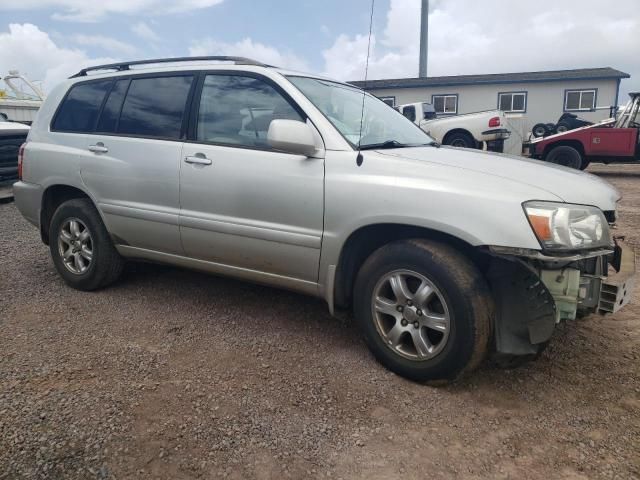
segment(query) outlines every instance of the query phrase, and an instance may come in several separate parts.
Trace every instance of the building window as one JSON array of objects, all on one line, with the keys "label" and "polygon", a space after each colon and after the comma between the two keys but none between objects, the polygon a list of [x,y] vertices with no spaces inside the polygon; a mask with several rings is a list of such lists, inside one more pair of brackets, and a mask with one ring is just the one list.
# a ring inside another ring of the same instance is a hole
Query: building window
[{"label": "building window", "polygon": [[458,94],[446,94],[444,95],[432,95],[432,103],[437,114],[457,114],[458,108]]},{"label": "building window", "polygon": [[527,92],[508,92],[504,93],[498,93],[498,106],[499,110],[506,112],[515,113],[522,113],[526,112],[527,96]]},{"label": "building window", "polygon": [[392,107],[395,107],[395,96],[383,96],[378,98],[380,99],[380,100]]},{"label": "building window", "polygon": [[565,92],[564,111],[591,111],[595,109],[596,104],[597,90],[595,89],[589,89],[585,90],[566,90]]}]

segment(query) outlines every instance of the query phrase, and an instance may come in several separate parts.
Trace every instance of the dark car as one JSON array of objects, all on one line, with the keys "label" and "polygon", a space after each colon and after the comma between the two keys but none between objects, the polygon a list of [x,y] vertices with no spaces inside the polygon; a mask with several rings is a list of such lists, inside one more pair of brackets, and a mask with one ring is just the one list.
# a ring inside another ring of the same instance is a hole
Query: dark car
[{"label": "dark car", "polygon": [[[0,121],[0,189],[4,192],[6,186],[10,186],[18,180],[18,154],[20,146],[25,142],[29,131],[30,126],[15,122],[6,122]],[[0,190],[0,197],[2,193]]]}]

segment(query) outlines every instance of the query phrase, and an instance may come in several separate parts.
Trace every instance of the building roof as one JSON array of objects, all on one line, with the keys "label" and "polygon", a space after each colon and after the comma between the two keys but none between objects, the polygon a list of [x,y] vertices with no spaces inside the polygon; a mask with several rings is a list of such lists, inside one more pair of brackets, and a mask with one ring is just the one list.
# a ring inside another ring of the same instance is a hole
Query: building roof
[{"label": "building roof", "polygon": [[[366,90],[401,88],[411,88],[490,84],[531,83],[573,80],[601,80],[630,78],[629,74],[609,67],[599,68],[530,72],[476,75],[442,76],[438,77],[385,79],[379,80],[366,80]],[[363,88],[365,85],[365,81],[352,81],[351,84]]]}]

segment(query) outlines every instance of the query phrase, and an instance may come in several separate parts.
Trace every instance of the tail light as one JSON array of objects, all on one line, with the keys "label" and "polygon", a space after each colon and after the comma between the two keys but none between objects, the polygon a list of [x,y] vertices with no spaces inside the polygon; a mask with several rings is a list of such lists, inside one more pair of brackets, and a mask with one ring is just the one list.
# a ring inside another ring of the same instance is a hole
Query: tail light
[{"label": "tail light", "polygon": [[25,150],[26,142],[19,147],[18,156],[18,179],[22,181],[23,173],[24,152]]},{"label": "tail light", "polygon": [[500,117],[492,117],[489,121],[488,127],[499,127],[501,124]]}]

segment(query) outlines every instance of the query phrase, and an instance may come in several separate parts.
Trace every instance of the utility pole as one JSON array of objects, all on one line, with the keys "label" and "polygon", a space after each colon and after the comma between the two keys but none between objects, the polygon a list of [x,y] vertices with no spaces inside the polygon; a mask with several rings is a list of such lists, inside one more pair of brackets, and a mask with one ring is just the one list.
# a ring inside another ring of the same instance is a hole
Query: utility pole
[{"label": "utility pole", "polygon": [[428,28],[429,6],[429,0],[422,0],[421,15],[420,47],[419,70],[419,77],[427,77],[428,51]]}]

